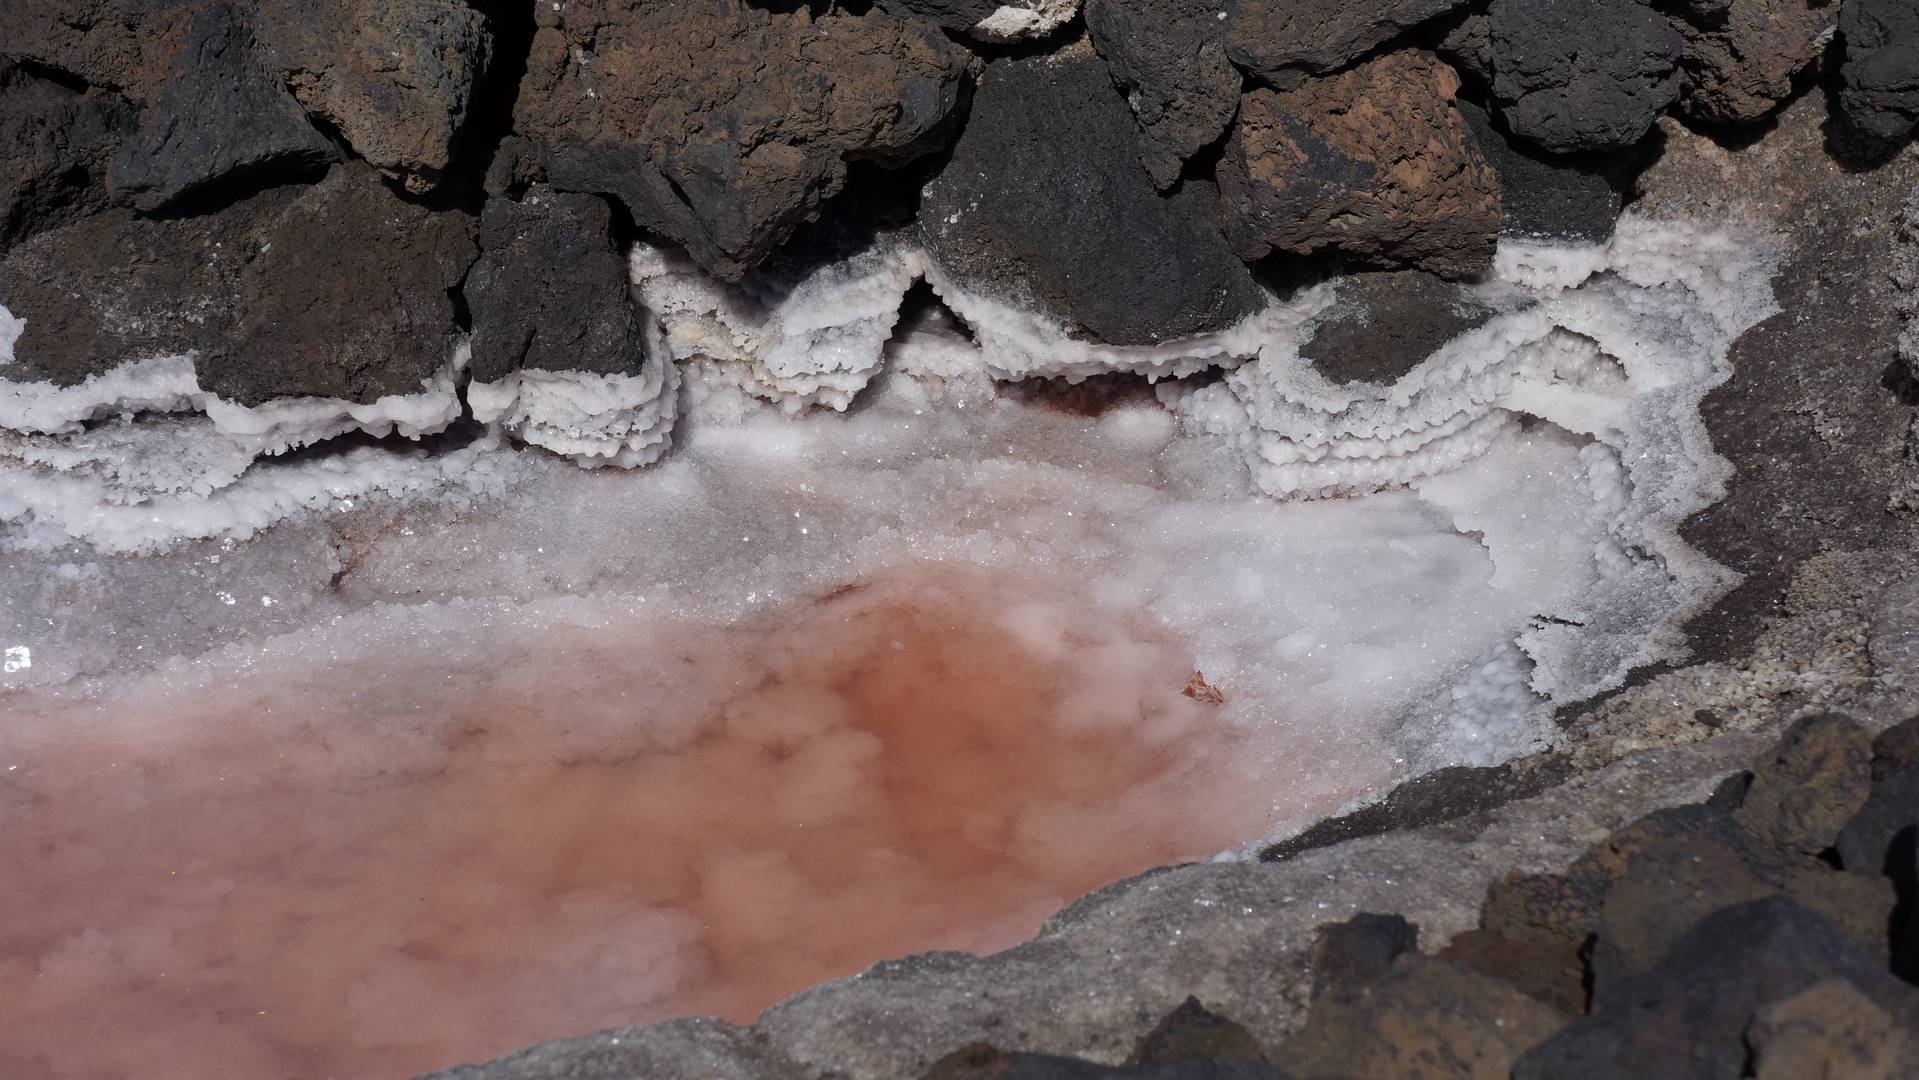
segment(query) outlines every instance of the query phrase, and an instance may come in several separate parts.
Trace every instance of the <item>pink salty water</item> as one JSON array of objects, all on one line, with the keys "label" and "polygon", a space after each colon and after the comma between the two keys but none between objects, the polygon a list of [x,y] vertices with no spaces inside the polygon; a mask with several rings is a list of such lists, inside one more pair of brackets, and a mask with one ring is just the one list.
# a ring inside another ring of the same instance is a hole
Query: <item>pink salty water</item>
[{"label": "pink salty water", "polygon": [[792,603],[723,629],[637,620],[532,634],[489,664],[423,662],[403,648],[261,662],[200,686],[145,682],[102,703],[0,697],[0,862],[0,1075],[10,1080],[77,1077],[104,1080],[391,1080],[598,1028],[704,1013],[743,1022],[789,993],[887,957],[935,948],[990,952],[1028,938],[1046,915],[1087,890],[1156,864],[1203,856],[1261,834],[1273,821],[1271,793],[1303,779],[1316,755],[1255,766],[1214,705],[1180,695],[1193,671],[1191,651],[1163,632],[1032,583],[919,565],[819,600]]}]

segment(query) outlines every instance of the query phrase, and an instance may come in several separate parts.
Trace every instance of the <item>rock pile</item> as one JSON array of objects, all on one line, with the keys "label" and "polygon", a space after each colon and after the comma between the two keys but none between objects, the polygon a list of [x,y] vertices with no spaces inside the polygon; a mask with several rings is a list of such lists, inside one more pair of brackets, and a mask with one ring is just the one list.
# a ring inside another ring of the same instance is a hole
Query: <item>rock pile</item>
[{"label": "rock pile", "polygon": [[1559,874],[1511,874],[1488,889],[1478,928],[1456,936],[1432,957],[1417,950],[1418,927],[1397,915],[1362,914],[1321,928],[1310,954],[1313,1002],[1304,1024],[1276,1046],[1262,1047],[1245,1029],[1190,999],[1149,1034],[1125,1066],[971,1045],[937,1062],[925,1080],[1091,1080],[1097,1078],[1297,1080],[1583,1080],[1919,1076],[1919,924],[1913,838],[1919,834],[1919,717],[1871,738],[1845,715],[1802,717],[1751,769],[1729,776],[1707,802],[1657,811],[1614,833]]}]

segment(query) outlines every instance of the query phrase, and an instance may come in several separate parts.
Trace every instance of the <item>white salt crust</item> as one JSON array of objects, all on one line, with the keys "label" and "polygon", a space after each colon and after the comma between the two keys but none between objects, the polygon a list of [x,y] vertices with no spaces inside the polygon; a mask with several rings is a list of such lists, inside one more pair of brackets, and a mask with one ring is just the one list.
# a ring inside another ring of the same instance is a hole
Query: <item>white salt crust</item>
[{"label": "white salt crust", "polygon": [[1030,0],[1026,3],[1002,5],[967,31],[971,36],[984,41],[1001,43],[1044,36],[1071,20],[1079,8],[1078,0]]},{"label": "white salt crust", "polygon": [[638,375],[600,374],[522,369],[491,383],[471,383],[466,399],[476,421],[496,425],[516,439],[551,450],[588,469],[606,465],[629,468],[655,463],[670,447],[680,381],[678,366],[664,361],[655,352]]}]

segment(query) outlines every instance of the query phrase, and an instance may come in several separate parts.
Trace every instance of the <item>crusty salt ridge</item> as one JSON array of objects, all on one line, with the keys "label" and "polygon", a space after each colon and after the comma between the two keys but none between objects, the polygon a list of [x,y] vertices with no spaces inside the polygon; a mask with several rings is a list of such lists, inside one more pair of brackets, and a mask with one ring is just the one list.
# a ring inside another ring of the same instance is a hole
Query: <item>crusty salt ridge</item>
[{"label": "crusty salt ridge", "polygon": [[1002,5],[968,30],[969,35],[983,41],[1001,43],[1044,36],[1071,20],[1079,9],[1079,0],[1026,0],[1022,3]]},{"label": "crusty salt ridge", "polygon": [[606,465],[629,468],[652,464],[670,448],[681,378],[678,366],[668,360],[656,331],[639,375],[520,369],[493,383],[474,382],[467,387],[467,403],[475,421],[493,426],[515,438],[567,457],[584,468]]}]

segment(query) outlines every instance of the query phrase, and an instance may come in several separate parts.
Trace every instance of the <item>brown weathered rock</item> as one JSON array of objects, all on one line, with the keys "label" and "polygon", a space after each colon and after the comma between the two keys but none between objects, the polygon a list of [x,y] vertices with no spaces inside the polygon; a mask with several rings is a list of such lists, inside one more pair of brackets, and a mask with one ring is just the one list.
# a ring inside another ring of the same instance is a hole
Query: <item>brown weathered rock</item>
[{"label": "brown weathered rock", "polygon": [[1881,732],[1873,741],[1872,782],[1876,785],[1903,767],[1919,759],[1919,717],[1912,717]]},{"label": "brown weathered rock", "polygon": [[1765,116],[1791,93],[1794,75],[1817,58],[1837,18],[1840,5],[1832,0],[1732,0],[1731,4],[1717,3],[1705,11],[1686,11],[1687,17],[1668,16],[1685,41],[1679,108],[1696,119],[1714,123],[1750,122]]},{"label": "brown weathered rock", "polygon": [[1808,1078],[1858,1078],[1862,1080],[1891,1080],[1919,1075],[1919,1046],[1912,1031],[1899,1025],[1888,1011],[1842,979],[1824,980],[1793,996],[1758,1008],[1745,1037],[1753,1053],[1753,1076],[1758,1080],[1804,1080]]},{"label": "brown weathered rock", "polygon": [[411,191],[431,188],[449,161],[477,82],[489,59],[491,40],[482,13],[460,0],[263,0],[255,16],[261,61],[291,89],[308,113],[331,122],[359,154],[387,174],[404,179]]},{"label": "brown weathered rock", "polygon": [[202,388],[248,405],[281,396],[316,395],[368,402],[389,394],[415,393],[446,362],[457,326],[451,294],[478,255],[473,217],[459,211],[436,213],[396,197],[365,162],[336,165],[324,181],[306,191],[257,238],[260,254],[247,265],[241,282],[245,315],[234,330],[230,344],[202,358],[196,366]]},{"label": "brown weathered rock", "polygon": [[1629,855],[1626,873],[1613,883],[1599,914],[1599,937],[1594,956],[1596,997],[1612,981],[1635,975],[1652,967],[1699,919],[1719,909],[1772,895],[1776,891],[1759,882],[1733,852],[1717,844],[1689,838],[1655,837]]},{"label": "brown weathered rock", "polygon": [[1499,184],[1467,125],[1451,101],[1459,82],[1453,71],[1423,52],[1405,51],[1388,55],[1284,93],[1262,90],[1246,95],[1219,170],[1223,220],[1229,240],[1243,259],[1256,259],[1278,249],[1302,254],[1329,247],[1359,258],[1414,265],[1445,276],[1461,276],[1489,263],[1500,226]]},{"label": "brown weathered rock", "polygon": [[1479,973],[1505,980],[1526,995],[1544,1003],[1568,1021],[1586,1013],[1588,1002],[1582,940],[1545,938],[1513,940],[1491,931],[1473,930],[1455,936],[1435,957]]},{"label": "brown weathered rock", "polygon": [[1890,963],[1889,929],[1897,899],[1894,883],[1888,878],[1833,871],[1821,866],[1795,870],[1783,890],[1786,897],[1824,917],[1861,953],[1879,964]]},{"label": "brown weathered rock", "polygon": [[1243,78],[1226,57],[1216,0],[1088,0],[1085,12],[1090,37],[1139,122],[1142,133],[1141,161],[1161,191],[1173,186],[1185,161],[1201,148],[1214,142],[1228,127],[1239,104]]},{"label": "brown weathered rock", "polygon": [[1142,1038],[1138,1047],[1125,1063],[1129,1066],[1198,1058],[1232,1058],[1265,1061],[1265,1054],[1255,1038],[1240,1024],[1205,1008],[1196,997],[1191,996]]},{"label": "brown weathered rock", "polygon": [[1330,993],[1351,992],[1384,977],[1399,956],[1417,951],[1418,926],[1399,915],[1385,915],[1361,912],[1343,923],[1330,923],[1319,927],[1309,953],[1309,965],[1313,972],[1313,994],[1315,998]]},{"label": "brown weathered rock", "polygon": [[0,48],[7,56],[30,61],[78,76],[86,82],[118,90],[139,104],[150,102],[167,78],[168,69],[185,46],[199,5],[179,0],[0,0],[0,27],[5,27],[4,43]]},{"label": "brown weathered rock", "polygon": [[1753,782],[1734,818],[1781,852],[1811,856],[1832,846],[1845,824],[1862,808],[1871,792],[1871,745],[1868,736],[1849,718],[1835,713],[1803,717],[1789,728],[1772,754],[1755,765]]},{"label": "brown weathered rock", "polygon": [[964,94],[969,58],[932,27],[880,14],[810,16],[805,8],[780,15],[733,0],[577,0],[558,11],[544,4],[515,113],[517,131],[544,143],[548,178],[561,189],[615,193],[641,226],[679,242],[708,270],[731,280],[763,257],[841,188],[849,157],[898,164],[942,145],[949,132],[948,118]]},{"label": "brown weathered rock", "polygon": [[1384,980],[1351,992],[1330,995],[1316,1002],[1304,1026],[1273,1055],[1283,1068],[1308,1077],[1336,1076],[1353,1080],[1505,1080],[1516,1058],[1553,1034],[1564,1023],[1553,1010],[1503,982],[1415,953],[1400,957]]},{"label": "brown weathered rock", "polygon": [[1279,89],[1295,88],[1309,75],[1336,70],[1410,28],[1461,5],[1461,0],[1232,0],[1225,23],[1225,48],[1232,61]]},{"label": "brown weathered rock", "polygon": [[104,208],[107,200],[106,167],[122,140],[134,129],[137,110],[117,93],[95,87],[83,92],[34,75],[13,63],[0,58],[0,254],[29,235]]}]

